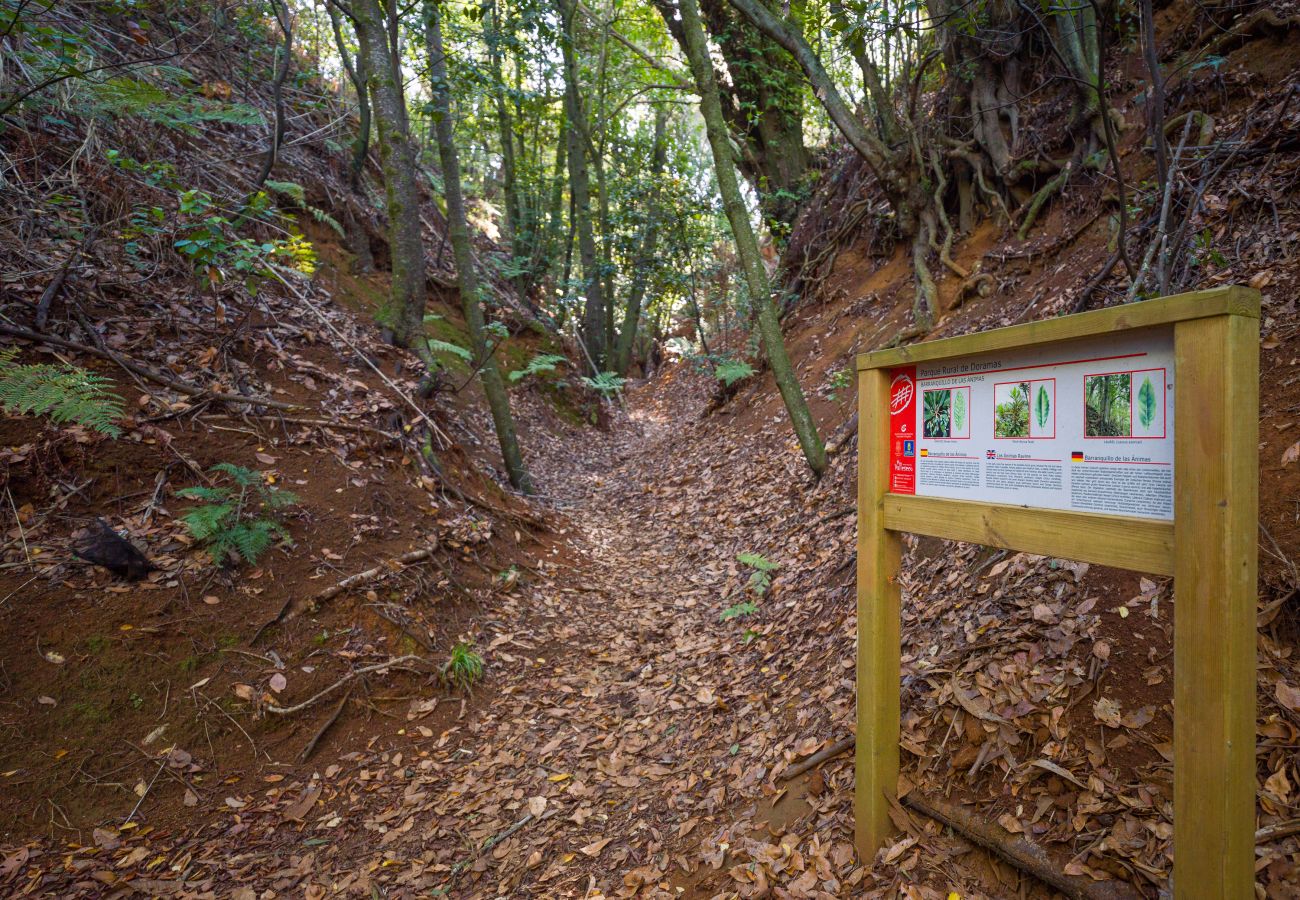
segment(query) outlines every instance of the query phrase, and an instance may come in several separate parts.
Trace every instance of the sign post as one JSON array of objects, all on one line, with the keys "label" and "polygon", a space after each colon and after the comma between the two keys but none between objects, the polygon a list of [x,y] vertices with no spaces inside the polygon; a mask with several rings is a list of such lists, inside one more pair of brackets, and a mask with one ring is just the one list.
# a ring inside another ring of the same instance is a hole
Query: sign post
[{"label": "sign post", "polygon": [[859,389],[857,745],[855,795],[856,841],[861,858],[869,861],[893,829],[888,813],[898,780],[900,723],[900,537],[907,532],[1174,576],[1174,739],[1175,897],[1234,899],[1253,896],[1255,781],[1255,660],[1259,295],[1251,289],[1224,287],[860,355],[857,362]]}]

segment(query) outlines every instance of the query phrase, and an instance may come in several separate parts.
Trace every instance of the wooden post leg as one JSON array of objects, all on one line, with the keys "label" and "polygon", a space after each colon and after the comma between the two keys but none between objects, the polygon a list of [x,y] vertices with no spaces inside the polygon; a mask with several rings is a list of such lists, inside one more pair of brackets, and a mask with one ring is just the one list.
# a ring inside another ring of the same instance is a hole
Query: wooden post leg
[{"label": "wooden post leg", "polygon": [[888,489],[889,441],[889,370],[867,370],[859,374],[858,508],[857,581],[857,738],[855,756],[855,842],[861,862],[868,865],[893,828],[889,815],[889,800],[896,794],[899,764],[900,708],[900,598],[899,587],[900,541],[897,534],[884,529],[882,500]]},{"label": "wooden post leg", "polygon": [[1175,538],[1174,891],[1177,899],[1238,900],[1254,897],[1256,621],[1258,378],[1258,319],[1229,315],[1177,323],[1175,333],[1176,377]]}]

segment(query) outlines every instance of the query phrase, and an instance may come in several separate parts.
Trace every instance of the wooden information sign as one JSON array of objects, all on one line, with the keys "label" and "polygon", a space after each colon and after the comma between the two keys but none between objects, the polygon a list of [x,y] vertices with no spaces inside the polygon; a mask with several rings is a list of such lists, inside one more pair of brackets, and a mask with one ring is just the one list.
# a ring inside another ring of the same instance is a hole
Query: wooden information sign
[{"label": "wooden information sign", "polygon": [[1259,294],[1251,289],[1223,287],[860,355],[857,362],[859,390],[857,739],[855,800],[856,840],[861,859],[870,860],[892,830],[888,812],[899,774],[901,648],[900,644],[899,533],[907,532],[1174,576],[1174,747],[1175,897],[1239,899],[1254,896],[1255,680]]}]

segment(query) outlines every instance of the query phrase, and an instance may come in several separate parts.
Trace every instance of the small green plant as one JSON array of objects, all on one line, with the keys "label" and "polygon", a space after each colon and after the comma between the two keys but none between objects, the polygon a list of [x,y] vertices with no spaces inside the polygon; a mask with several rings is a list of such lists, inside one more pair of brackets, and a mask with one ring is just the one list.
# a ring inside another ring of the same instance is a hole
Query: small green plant
[{"label": "small green plant", "polygon": [[297,502],[296,494],[270,487],[262,473],[229,463],[219,463],[210,470],[225,477],[229,484],[212,487],[200,486],[183,489],[177,492],[177,496],[206,502],[185,514],[182,519],[194,538],[205,545],[215,564],[222,565],[229,561],[254,564],[277,535],[288,542],[289,534],[275,516],[281,511]]},{"label": "small green plant", "polygon": [[727,387],[754,374],[756,372],[748,362],[741,360],[732,360],[728,359],[718,363],[714,370],[714,377]]},{"label": "small green plant", "polygon": [[108,389],[111,383],[107,378],[77,367],[42,364],[19,365],[14,362],[17,348],[0,348],[0,408],[9,414],[29,414],[49,416],[56,424],[79,424],[112,437],[118,437],[121,432],[115,421],[124,415],[123,399]]},{"label": "small green plant", "polygon": [[841,368],[832,373],[829,377],[827,383],[829,390],[829,399],[833,402],[837,402],[839,393],[849,388],[851,384],[851,377],[848,368]]},{"label": "small green plant", "polygon": [[601,372],[593,378],[584,377],[580,380],[585,386],[607,398],[611,397],[619,393],[626,383],[626,379],[612,372]]},{"label": "small green plant", "polygon": [[484,670],[484,661],[481,655],[475,652],[470,642],[460,641],[452,648],[448,661],[442,666],[440,672],[443,682],[452,687],[469,692],[474,684],[482,677]]},{"label": "small green plant", "polygon": [[759,597],[763,596],[771,585],[771,573],[778,569],[779,565],[758,554],[746,553],[740,553],[737,558],[740,563],[754,570],[750,575],[747,585],[748,589]]},{"label": "small green plant", "polygon": [[567,358],[557,354],[542,354],[533,357],[524,368],[510,373],[508,377],[512,383],[516,383],[531,375],[537,375],[554,372],[559,364],[567,362]]},{"label": "small green plant", "polygon": [[726,622],[732,619],[747,616],[755,613],[759,610],[757,604],[752,600],[746,600],[724,609],[719,617],[721,622]]}]

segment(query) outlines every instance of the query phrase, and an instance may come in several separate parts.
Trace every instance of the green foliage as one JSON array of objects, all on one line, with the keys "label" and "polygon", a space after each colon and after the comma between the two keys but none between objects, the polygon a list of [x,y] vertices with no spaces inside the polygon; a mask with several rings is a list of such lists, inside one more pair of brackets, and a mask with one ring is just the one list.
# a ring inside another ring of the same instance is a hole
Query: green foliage
[{"label": "green foliage", "polygon": [[1090,437],[1127,436],[1131,431],[1131,373],[1116,373],[1085,378],[1085,434]]},{"label": "green foliage", "polygon": [[[266,276],[274,263],[282,264],[308,275],[315,271],[316,263],[315,253],[309,242],[299,235],[291,234],[284,238],[258,242],[236,235],[234,223],[220,211],[211,195],[199,190],[187,190],[180,193],[179,210],[183,218],[173,247],[184,256],[214,285],[225,279],[224,270],[229,269],[244,277],[250,290],[254,290],[258,279]],[[259,192],[249,204],[253,217],[264,217],[271,207],[265,192]]]},{"label": "green foliage", "polygon": [[440,674],[443,682],[451,687],[469,692],[474,684],[482,678],[485,665],[483,657],[473,650],[472,644],[460,640],[452,649],[447,662],[441,667]]},{"label": "green foliage", "polygon": [[451,342],[435,339],[428,339],[427,344],[430,351],[436,353],[442,352],[451,354],[468,363],[472,358],[472,353],[467,349]]},{"label": "green foliage", "polygon": [[1155,390],[1149,377],[1145,377],[1138,391],[1137,398],[1137,412],[1139,421],[1144,429],[1150,427],[1155,419],[1157,411],[1157,399]]},{"label": "green foliage", "polygon": [[837,402],[839,392],[846,390],[851,384],[851,376],[848,368],[840,368],[833,372],[827,379],[827,385],[829,389],[829,399],[833,402]]},{"label": "green foliage", "polygon": [[965,431],[966,426],[967,406],[966,392],[960,390],[955,392],[952,403],[952,420],[953,430],[959,434]]},{"label": "green foliage", "polygon": [[743,379],[752,375],[756,372],[747,361],[728,359],[718,363],[714,371],[714,377],[728,387]]},{"label": "green foliage", "polygon": [[771,573],[778,569],[779,565],[758,554],[748,553],[742,553],[737,556],[737,560],[742,564],[754,570],[750,575],[747,585],[749,589],[759,597],[763,596],[771,585]]},{"label": "green foliage", "polygon": [[1006,400],[995,404],[995,436],[1003,438],[1026,437],[1029,433],[1029,414],[1028,385],[1022,383],[1011,388]]},{"label": "green foliage", "polygon": [[30,414],[47,416],[57,424],[79,424],[112,437],[118,437],[121,432],[115,422],[124,415],[123,399],[110,390],[111,382],[102,376],[74,366],[41,364],[20,366],[14,362],[17,352],[16,348],[0,348],[0,407],[8,414]]},{"label": "green foliage", "polygon": [[1050,417],[1051,409],[1051,402],[1045,386],[1040,384],[1036,393],[1035,406],[1035,418],[1039,428],[1045,428]]},{"label": "green foliage", "polygon": [[731,606],[722,611],[719,618],[721,622],[726,622],[732,619],[748,616],[758,612],[758,605],[752,600],[746,600]]},{"label": "green foliage", "polygon": [[275,515],[299,501],[293,493],[272,487],[262,473],[223,461],[210,469],[230,483],[217,486],[197,486],[179,490],[176,496],[204,502],[181,517],[193,537],[206,547],[214,563],[222,565],[229,561],[254,564],[277,536],[289,541],[289,534]]},{"label": "green foliage", "polygon": [[952,390],[930,390],[923,393],[923,433],[925,437],[936,438],[943,438],[951,436],[952,397]]},{"label": "green foliage", "polygon": [[532,358],[525,368],[509,373],[508,377],[511,382],[516,383],[531,375],[554,372],[559,364],[567,362],[567,358],[562,355],[554,354],[540,354]]},{"label": "green foliage", "polygon": [[607,398],[614,396],[625,386],[626,379],[613,372],[602,372],[593,378],[584,377],[580,380],[585,386]]}]

